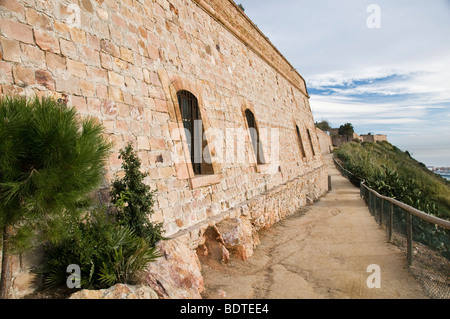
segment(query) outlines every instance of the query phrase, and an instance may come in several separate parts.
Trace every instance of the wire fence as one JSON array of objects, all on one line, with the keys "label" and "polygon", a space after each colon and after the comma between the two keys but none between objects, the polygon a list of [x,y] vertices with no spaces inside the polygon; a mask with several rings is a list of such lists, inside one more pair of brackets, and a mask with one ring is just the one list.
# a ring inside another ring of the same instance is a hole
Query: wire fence
[{"label": "wire fence", "polygon": [[360,188],[360,194],[366,203],[370,212],[374,217],[376,221],[386,232],[388,242],[396,245],[405,253],[408,269],[419,282],[428,296],[437,299],[450,299],[450,222],[427,214],[394,199],[381,195],[366,185],[363,180],[341,166],[335,158],[333,158],[335,165],[344,177],[348,178],[351,183]]}]

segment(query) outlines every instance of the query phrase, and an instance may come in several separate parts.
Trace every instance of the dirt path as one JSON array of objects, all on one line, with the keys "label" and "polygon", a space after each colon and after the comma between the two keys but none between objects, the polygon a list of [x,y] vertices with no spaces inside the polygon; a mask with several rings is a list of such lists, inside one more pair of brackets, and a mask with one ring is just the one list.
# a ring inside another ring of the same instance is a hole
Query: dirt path
[{"label": "dirt path", "polygon": [[[209,261],[201,266],[205,282],[204,298],[216,299],[223,298],[250,299],[277,298],[290,299],[311,298],[316,299],[323,298],[330,299],[353,298],[396,298],[409,299],[426,298],[420,286],[408,271],[406,267],[405,257],[396,246],[387,243],[384,230],[380,229],[359,195],[359,189],[354,187],[335,169],[330,157],[327,157],[333,190],[313,205],[305,208],[260,234],[261,244],[257,247],[253,256],[246,262],[232,258],[229,266],[213,261]],[[367,267],[373,264],[379,265],[381,288],[373,288],[369,289],[366,282],[371,273],[367,272]]]}]

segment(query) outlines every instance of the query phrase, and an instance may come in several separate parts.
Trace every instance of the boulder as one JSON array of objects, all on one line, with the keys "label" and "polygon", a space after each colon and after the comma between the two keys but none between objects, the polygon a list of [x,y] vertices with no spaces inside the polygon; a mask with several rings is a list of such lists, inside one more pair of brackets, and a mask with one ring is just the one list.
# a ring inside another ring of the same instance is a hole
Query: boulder
[{"label": "boulder", "polygon": [[157,245],[158,250],[163,256],[159,258],[154,262],[150,263],[143,276],[143,280],[156,292],[161,299],[202,299],[200,294],[204,289],[203,277],[201,273],[201,265],[196,252],[188,247],[188,245],[180,240],[174,239],[160,241]]},{"label": "boulder", "polygon": [[225,244],[221,235],[215,225],[214,225],[207,228],[203,235],[202,243],[197,249],[197,254],[200,258],[201,263],[206,263],[210,266],[214,265],[214,262],[220,261],[221,263],[228,264],[230,263],[230,253],[225,246]]},{"label": "boulder", "polygon": [[85,289],[77,292],[71,295],[68,299],[158,299],[157,293],[147,286],[131,286],[123,284],[118,284],[107,289],[97,290],[89,290]]},{"label": "boulder", "polygon": [[248,260],[253,254],[253,250],[255,247],[258,240],[257,234],[254,232],[253,227],[249,220],[243,216],[238,218],[228,219],[222,221],[215,226],[218,232],[221,236],[221,238],[226,249],[239,258],[243,260]]}]

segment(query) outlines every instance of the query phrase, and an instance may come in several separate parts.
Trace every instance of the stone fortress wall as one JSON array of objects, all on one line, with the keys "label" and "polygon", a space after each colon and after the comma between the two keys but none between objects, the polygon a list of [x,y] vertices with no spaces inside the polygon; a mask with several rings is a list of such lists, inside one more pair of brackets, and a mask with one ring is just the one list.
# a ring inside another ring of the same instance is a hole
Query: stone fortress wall
[{"label": "stone fortress wall", "polygon": [[[164,223],[165,235],[184,243],[192,250],[204,242],[204,231],[226,219],[234,219],[238,223],[251,223],[252,233],[270,225],[323,195],[328,189],[327,174],[309,103],[305,81],[265,36],[231,0],[57,0],[8,0],[0,2],[0,86],[2,95],[53,96],[63,99],[83,116],[92,116],[102,123],[115,146],[107,164],[107,171],[99,198],[105,200],[110,182],[121,169],[118,151],[129,142],[133,143],[142,162],[143,169],[150,174],[146,181],[156,192],[154,221]],[[207,175],[195,175],[191,164],[181,117],[176,93],[186,90],[197,98],[213,170]],[[267,164],[254,164],[255,155],[252,149],[245,110],[253,112],[260,135]],[[245,161],[235,160],[240,157],[238,144],[243,141]],[[18,274],[16,283],[21,282]]]},{"label": "stone fortress wall", "polygon": [[333,149],[333,146],[332,137],[328,134],[320,129],[316,127],[316,131],[317,137],[318,138],[322,154],[325,155],[331,153]]}]

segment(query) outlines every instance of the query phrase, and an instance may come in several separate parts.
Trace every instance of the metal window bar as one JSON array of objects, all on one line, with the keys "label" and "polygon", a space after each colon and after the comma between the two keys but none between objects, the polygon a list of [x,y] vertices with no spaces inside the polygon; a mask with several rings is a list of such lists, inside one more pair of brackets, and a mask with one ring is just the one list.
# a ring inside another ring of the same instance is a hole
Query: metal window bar
[{"label": "metal window bar", "polygon": [[296,124],[296,130],[300,146],[301,154],[302,157],[306,157],[306,154],[303,144],[299,128]]},{"label": "metal window bar", "polygon": [[187,91],[182,90],[177,93],[184,129],[188,131],[190,136],[187,139],[188,149],[189,147],[191,161],[194,173],[197,175],[202,174],[202,165],[201,152],[202,142],[201,137],[199,141],[199,136],[203,136],[202,131],[202,125],[198,125],[198,121],[200,121],[200,116],[197,98],[191,93]]},{"label": "metal window bar", "polygon": [[313,156],[317,155],[315,153],[314,147],[312,141],[311,135],[309,129],[305,130],[307,131],[307,133],[310,144]]},{"label": "metal window bar", "polygon": [[263,153],[262,144],[259,136],[259,132],[257,127],[256,122],[254,115],[250,110],[246,110],[245,113],[248,126],[253,147],[257,162],[258,165],[265,164],[265,158]]}]

